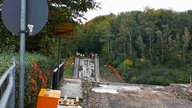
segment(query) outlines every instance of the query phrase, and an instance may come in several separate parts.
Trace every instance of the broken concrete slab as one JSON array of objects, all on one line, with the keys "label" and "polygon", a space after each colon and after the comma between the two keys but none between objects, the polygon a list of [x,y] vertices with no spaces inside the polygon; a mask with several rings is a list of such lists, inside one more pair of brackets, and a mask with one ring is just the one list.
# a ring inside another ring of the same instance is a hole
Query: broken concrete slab
[{"label": "broken concrete slab", "polygon": [[96,87],[92,89],[92,91],[100,93],[106,93],[117,94],[119,90],[130,91],[141,91],[141,87],[137,86],[122,86],[118,85],[120,86],[114,85],[106,85],[102,84],[100,85],[98,86],[100,87]]},{"label": "broken concrete slab", "polygon": [[67,96],[69,98],[74,98],[79,97],[77,98],[82,99],[82,85],[81,80],[77,79],[64,79],[64,80],[61,86],[60,87],[61,93],[61,97],[63,97]]},{"label": "broken concrete slab", "polygon": [[65,79],[62,81],[66,82],[79,84],[83,84],[82,83],[80,79]]}]

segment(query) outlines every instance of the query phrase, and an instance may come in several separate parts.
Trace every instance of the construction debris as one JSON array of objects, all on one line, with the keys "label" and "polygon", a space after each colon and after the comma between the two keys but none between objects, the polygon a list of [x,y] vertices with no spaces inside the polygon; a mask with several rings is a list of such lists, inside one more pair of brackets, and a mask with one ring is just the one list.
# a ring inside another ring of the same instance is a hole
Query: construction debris
[{"label": "construction debris", "polygon": [[79,79],[64,79],[64,81],[63,81],[61,86],[60,87],[61,93],[61,97],[65,98],[63,97],[68,96],[70,98],[74,98],[79,97],[80,99],[84,98],[82,96],[82,89],[81,80]]},{"label": "construction debris", "polygon": [[[90,83],[89,84],[85,83],[86,86],[82,86],[88,88],[87,89],[88,99],[87,99],[89,107],[94,108],[127,108],[125,107],[132,108],[136,108],[134,107],[141,108],[149,108],[147,107],[156,108],[192,108],[192,101],[189,100],[189,94],[186,90],[188,85],[182,84],[183,85],[172,84],[168,86],[160,86],[152,85],[136,84],[116,83],[110,83],[103,84],[105,83],[100,84]],[[85,88],[83,89],[86,90]]]},{"label": "construction debris", "polygon": [[79,98],[77,96],[76,99],[72,98],[68,98],[66,95],[64,98],[60,98],[59,100],[59,104],[63,106],[79,106]]}]

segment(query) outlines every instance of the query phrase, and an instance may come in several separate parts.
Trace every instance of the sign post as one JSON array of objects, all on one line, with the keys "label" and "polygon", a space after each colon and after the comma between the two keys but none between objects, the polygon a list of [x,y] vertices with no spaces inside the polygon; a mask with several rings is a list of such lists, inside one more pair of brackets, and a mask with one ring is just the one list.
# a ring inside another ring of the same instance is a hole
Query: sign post
[{"label": "sign post", "polygon": [[61,53],[60,55],[61,51],[61,39],[72,39],[73,33],[73,26],[72,22],[66,22],[62,24],[54,24],[56,23],[51,24],[51,29],[55,30],[54,31],[53,35],[51,35],[51,37],[58,38],[58,67],[57,72],[54,72],[53,76],[52,85],[52,89],[57,89],[58,87],[59,81],[60,71],[59,64],[60,66]]},{"label": "sign post", "polygon": [[20,22],[20,82],[19,80],[20,84],[19,89],[20,89],[19,92],[20,96],[19,94],[19,108],[24,108],[24,84],[25,80],[24,82],[25,78],[24,80],[25,70],[25,44],[26,28],[26,0],[21,0],[21,15],[20,19],[21,17]]},{"label": "sign post", "polygon": [[48,7],[47,0],[4,0],[2,6],[2,10],[1,14],[3,22],[8,30],[14,34],[15,35],[20,35],[20,62],[19,87],[19,108],[24,108],[24,96],[25,90],[24,92],[25,76],[25,48],[26,34],[31,36],[36,34],[37,33],[43,28],[47,21],[48,17]]}]

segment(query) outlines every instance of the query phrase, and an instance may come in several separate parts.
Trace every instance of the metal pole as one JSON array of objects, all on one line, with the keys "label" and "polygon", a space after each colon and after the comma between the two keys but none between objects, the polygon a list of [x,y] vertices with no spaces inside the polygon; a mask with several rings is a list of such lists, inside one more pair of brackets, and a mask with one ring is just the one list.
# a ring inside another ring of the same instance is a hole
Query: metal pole
[{"label": "metal pole", "polygon": [[19,108],[24,108],[24,83],[25,67],[25,39],[26,23],[26,0],[21,0],[21,12],[20,27],[20,83],[19,88],[20,86],[19,93],[20,91],[19,96]]}]

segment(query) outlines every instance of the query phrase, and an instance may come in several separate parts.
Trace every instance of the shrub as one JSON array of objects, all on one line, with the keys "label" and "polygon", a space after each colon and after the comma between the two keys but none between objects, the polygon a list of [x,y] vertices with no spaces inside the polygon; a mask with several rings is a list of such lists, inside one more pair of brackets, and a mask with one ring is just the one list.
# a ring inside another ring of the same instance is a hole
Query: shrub
[{"label": "shrub", "polygon": [[113,62],[112,64],[115,66],[116,66],[123,62],[124,60],[124,56],[118,56]]},{"label": "shrub", "polygon": [[133,61],[132,61],[128,59],[127,58],[124,62],[125,66],[129,67],[130,69],[133,65]]},{"label": "shrub", "polygon": [[138,69],[142,68],[142,65],[144,61],[144,59],[142,59],[142,61],[139,59],[135,59],[133,64],[135,68],[140,68]]},{"label": "shrub", "polygon": [[13,54],[6,53],[4,52],[5,53],[0,53],[0,75],[1,75],[8,69],[11,64],[12,66],[12,60],[11,59],[13,56]]},{"label": "shrub", "polygon": [[[24,106],[28,108],[35,108],[36,98],[38,98],[33,96],[34,92],[32,89],[31,85],[33,81],[30,79],[33,77],[31,77],[33,70],[33,66],[32,62],[35,61],[38,65],[39,68],[44,72],[51,72],[56,66],[55,62],[51,62],[54,61],[50,58],[42,55],[38,53],[26,53],[25,56],[25,77],[24,92],[25,90],[24,97]],[[3,53],[1,53],[0,56],[0,70],[1,74],[5,72],[5,70],[7,70],[12,63],[11,58],[14,56],[16,56],[16,75],[16,106],[17,108],[19,101],[18,103],[19,93],[19,72],[20,74],[19,67],[19,54]],[[37,81],[37,79],[34,80]]]},{"label": "shrub", "polygon": [[66,62],[65,61],[64,72],[64,76],[69,77],[71,77],[73,75],[74,63],[74,58],[76,57],[72,56],[71,57],[70,56]]},{"label": "shrub", "polygon": [[119,64],[117,68],[121,75],[124,80],[125,81],[131,83],[139,83],[146,84],[163,85],[168,85],[171,83],[188,83],[189,81],[189,77],[192,73],[192,70],[191,65],[186,65],[185,67],[181,68],[171,68],[167,66],[163,65],[153,65],[147,66],[147,64],[146,63],[142,63],[138,61],[136,61],[135,60],[134,65],[132,68],[128,67],[123,63]]}]

